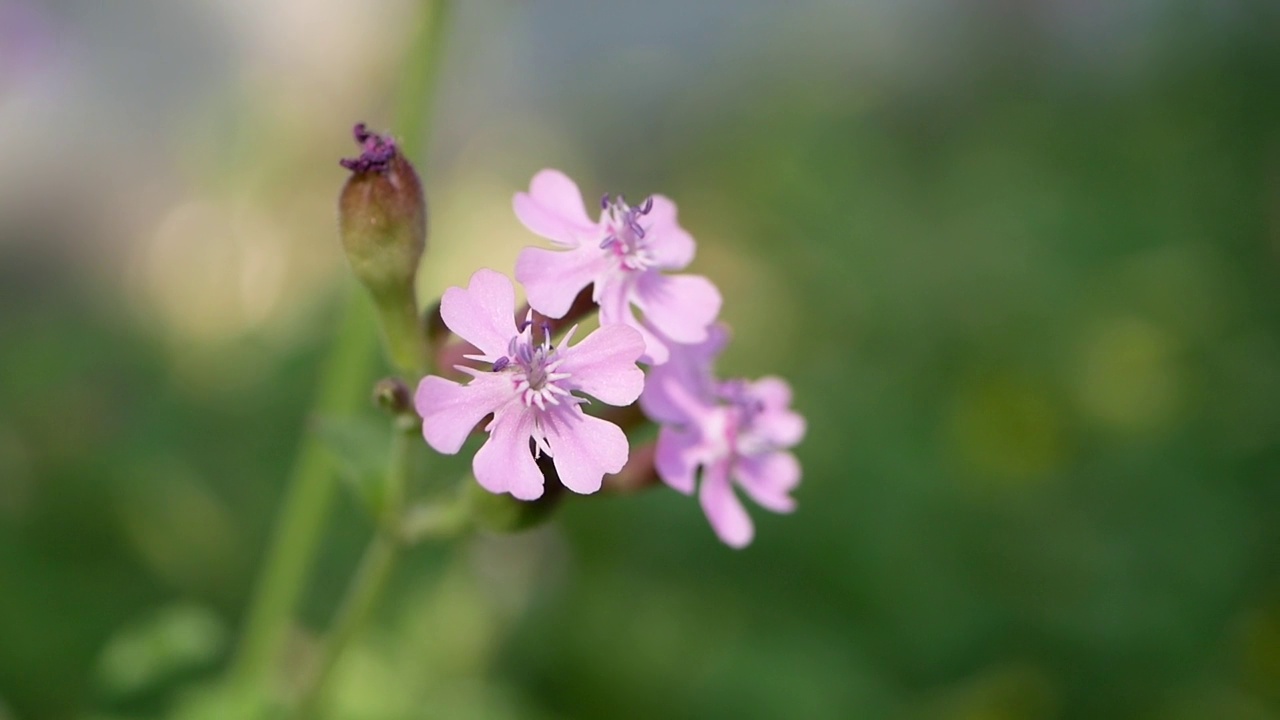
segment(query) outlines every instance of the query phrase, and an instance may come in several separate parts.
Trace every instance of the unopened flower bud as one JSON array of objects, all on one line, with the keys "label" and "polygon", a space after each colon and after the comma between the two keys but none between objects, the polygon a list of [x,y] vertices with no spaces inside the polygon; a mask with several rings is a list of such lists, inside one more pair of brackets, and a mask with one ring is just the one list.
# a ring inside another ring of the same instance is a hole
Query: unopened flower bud
[{"label": "unopened flower bud", "polygon": [[341,239],[354,274],[370,292],[377,307],[392,359],[404,370],[422,370],[426,357],[426,347],[419,321],[414,287],[417,270],[425,248],[426,230],[426,207],[420,181],[414,169],[390,137],[371,133],[362,122],[354,127],[354,136],[361,149],[359,157],[340,160],[340,164],[352,173],[343,187],[339,199],[339,222]]},{"label": "unopened flower bud", "polygon": [[398,378],[389,377],[378,381],[374,386],[372,395],[373,403],[389,414],[395,419],[397,427],[404,429],[415,429],[421,424],[413,406],[412,393],[406,384]]}]

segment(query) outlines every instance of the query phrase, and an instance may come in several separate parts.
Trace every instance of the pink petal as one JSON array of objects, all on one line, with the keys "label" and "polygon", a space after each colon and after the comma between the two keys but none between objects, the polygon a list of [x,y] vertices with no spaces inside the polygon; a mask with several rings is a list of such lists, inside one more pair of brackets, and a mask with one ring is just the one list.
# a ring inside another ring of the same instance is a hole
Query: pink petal
[{"label": "pink petal", "polygon": [[612,277],[606,276],[597,280],[596,289],[596,298],[599,308],[599,319],[601,326],[624,325],[638,331],[645,342],[645,354],[640,358],[641,362],[657,365],[664,363],[668,357],[667,345],[637,318],[631,306],[634,281],[630,275]]},{"label": "pink petal", "polygon": [[572,491],[584,494],[594,493],[600,489],[604,474],[620,472],[629,455],[629,444],[623,431],[615,424],[583,413],[578,406],[563,406],[557,410],[541,414],[541,425],[561,482]]},{"label": "pink petal", "polygon": [[713,529],[722,541],[733,548],[743,548],[751,542],[754,532],[753,524],[739,500],[734,494],[728,476],[728,460],[705,466],[699,495],[700,503]]},{"label": "pink petal", "polygon": [[510,339],[517,334],[514,319],[515,294],[513,285],[505,275],[483,267],[473,274],[466,289],[451,286],[442,296],[440,312],[445,324],[455,333],[475,346],[490,360],[494,360],[506,354]]},{"label": "pink petal", "polygon": [[517,217],[531,231],[560,244],[575,246],[599,233],[596,225],[587,216],[580,191],[575,183],[560,171],[547,169],[536,174],[531,182],[529,193],[517,193],[512,204]]},{"label": "pink petal", "polygon": [[679,377],[673,374],[658,374],[658,370],[666,365],[652,367],[646,380],[644,389],[639,399],[641,408],[647,417],[658,423],[684,423],[689,421],[680,402],[676,398],[682,393],[687,393],[687,389],[682,391]]},{"label": "pink petal", "polygon": [[670,357],[665,363],[651,368],[641,400],[642,408],[648,416],[656,421],[678,423],[705,416],[707,410],[716,404],[713,371],[714,360],[726,344],[728,337],[728,328],[719,322],[709,327],[707,340],[697,344],[670,344]]},{"label": "pink petal", "polygon": [[646,321],[662,334],[679,343],[699,343],[707,338],[708,328],[715,320],[721,308],[721,296],[717,288],[705,277],[694,275],[664,275],[654,272],[647,272],[638,280],[633,300],[644,314]]},{"label": "pink petal", "polygon": [[648,417],[658,422],[680,424],[684,423],[701,424],[718,406],[713,396],[706,390],[705,385],[698,376],[692,373],[668,370],[677,361],[673,358],[663,365],[656,365],[650,369],[640,401],[642,409]]},{"label": "pink petal", "polygon": [[484,417],[515,397],[514,389],[507,378],[496,374],[479,376],[464,386],[437,376],[425,376],[419,384],[415,396],[415,409],[423,419],[422,430],[426,442],[437,451],[444,454],[456,454],[473,429]]},{"label": "pink petal", "polygon": [[703,342],[692,345],[690,350],[695,357],[707,363],[713,362],[722,352],[727,345],[730,338],[731,332],[727,324],[721,322],[710,325],[707,330],[707,337]]},{"label": "pink petal", "polygon": [[521,251],[517,259],[515,274],[517,279],[525,288],[530,305],[540,313],[556,318],[563,317],[570,307],[577,294],[608,266],[609,258],[597,248],[585,247],[568,251],[558,251],[529,247]]},{"label": "pink petal", "polygon": [[648,247],[656,262],[657,267],[666,270],[676,270],[683,269],[693,260],[695,252],[695,243],[691,235],[680,227],[677,221],[675,204],[667,197],[660,195],[653,195],[653,208],[645,217],[647,227],[646,236],[649,240]]},{"label": "pink petal", "polygon": [[635,330],[624,325],[612,325],[599,328],[591,333],[580,343],[565,350],[563,360],[555,371],[570,373],[571,377],[566,382],[570,387],[592,396],[609,405],[622,406],[634,402],[644,388],[644,372],[635,364],[645,349],[643,337]]},{"label": "pink petal", "polygon": [[693,495],[700,448],[698,432],[665,425],[660,428],[656,449],[655,467],[660,478],[669,486],[686,495]]},{"label": "pink petal", "polygon": [[803,417],[790,409],[792,394],[790,385],[784,379],[774,376],[766,376],[750,384],[749,393],[761,402],[763,411],[755,418],[753,431],[766,439],[775,446],[781,448],[791,447],[800,442],[806,432],[806,423]]},{"label": "pink petal", "polygon": [[669,357],[668,344],[648,328],[629,311],[624,323],[627,327],[631,327],[639,333],[645,342],[645,351],[639,361],[653,366],[664,364]]},{"label": "pink petal", "polygon": [[752,383],[750,390],[752,395],[760,400],[766,408],[788,408],[792,401],[792,392],[789,383],[785,380],[776,376],[765,376]]},{"label": "pink petal", "polygon": [[634,314],[631,309],[631,295],[633,291],[634,283],[630,275],[622,274],[608,274],[595,280],[594,299],[599,307],[600,325],[626,324],[628,319],[634,320]]},{"label": "pink petal", "polygon": [[795,500],[788,494],[800,483],[801,469],[799,463],[793,454],[786,452],[772,452],[753,457],[739,458],[735,465],[736,479],[740,487],[760,506],[777,513],[789,513],[795,509]]},{"label": "pink petal", "polygon": [[531,500],[542,496],[544,479],[534,460],[530,446],[530,440],[534,427],[535,412],[520,404],[513,404],[503,412],[498,412],[489,428],[491,436],[474,457],[472,465],[474,475],[481,486],[493,493],[509,492],[513,497],[523,500]]},{"label": "pink petal", "polygon": [[802,416],[793,411],[785,409],[766,409],[753,420],[753,432],[765,438],[774,446],[780,448],[787,448],[796,445],[803,437],[806,431],[806,422]]}]

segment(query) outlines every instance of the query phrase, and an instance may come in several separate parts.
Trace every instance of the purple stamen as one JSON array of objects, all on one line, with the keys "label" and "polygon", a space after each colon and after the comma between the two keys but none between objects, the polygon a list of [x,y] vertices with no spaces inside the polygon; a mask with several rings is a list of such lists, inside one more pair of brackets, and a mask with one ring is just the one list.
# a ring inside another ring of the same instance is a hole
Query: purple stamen
[{"label": "purple stamen", "polygon": [[629,270],[637,270],[648,266],[649,260],[645,253],[647,230],[638,220],[653,209],[654,200],[652,195],[648,196],[641,205],[634,207],[627,205],[624,194],[619,193],[615,196],[605,195],[602,199],[602,206],[606,214],[602,219],[608,234],[600,241],[599,248],[603,250],[612,248],[622,259],[624,267]]},{"label": "purple stamen", "polygon": [[510,358],[504,356],[501,357],[493,363],[493,372],[500,372],[510,365]]},{"label": "purple stamen", "polygon": [[533,350],[529,345],[521,344],[517,348],[516,357],[523,365],[528,366],[531,362],[533,358]]}]

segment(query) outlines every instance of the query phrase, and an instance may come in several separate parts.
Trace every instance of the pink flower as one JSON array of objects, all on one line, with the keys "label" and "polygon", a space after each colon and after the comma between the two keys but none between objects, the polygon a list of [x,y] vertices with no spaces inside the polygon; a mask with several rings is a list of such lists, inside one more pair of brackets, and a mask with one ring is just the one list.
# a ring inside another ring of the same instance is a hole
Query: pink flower
[{"label": "pink flower", "polygon": [[569,345],[575,325],[554,348],[544,327],[541,341],[535,341],[531,316],[517,329],[514,317],[515,295],[512,283],[505,275],[483,268],[472,276],[466,289],[451,287],[442,298],[440,312],[447,327],[481,351],[466,358],[491,365],[487,370],[457,366],[473,378],[465,386],[438,376],[424,376],[417,389],[414,405],[423,419],[423,435],[429,445],[441,453],[456,454],[477,423],[492,412],[488,439],[473,458],[473,472],[480,485],[493,493],[508,493],[521,500],[537,499],[543,493],[543,477],[535,462],[534,452],[551,455],[562,484],[577,493],[592,493],[600,489],[604,474],[620,472],[628,457],[628,440],[618,425],[585,414],[578,405],[588,401],[573,392],[584,393],[613,406],[633,403],[643,389],[644,375],[635,363],[645,348],[641,336],[626,326],[601,327],[574,346]]},{"label": "pink flower", "polygon": [[[550,317],[564,317],[577,293],[593,282],[593,300],[598,304],[601,326],[623,324],[635,328],[645,338],[645,361],[658,365],[668,360],[668,344],[660,335],[677,343],[703,342],[721,307],[721,294],[710,281],[699,275],[668,275],[661,272],[684,269],[694,257],[695,241],[677,222],[675,204],[663,195],[652,196],[639,206],[629,206],[622,197],[603,196],[599,221],[589,220],[578,186],[560,171],[544,170],[533,177],[529,193],[516,193],[513,210],[528,229],[565,248],[561,251],[527,247],[517,258],[516,277],[526,288],[531,307]],[[645,314],[643,322],[635,317],[633,307]]]},{"label": "pink flower", "polygon": [[656,468],[659,475],[670,487],[690,496],[694,491],[696,477],[701,470],[700,503],[715,533],[727,544],[738,549],[752,542],[754,526],[732,487],[736,485],[763,508],[781,513],[791,512],[796,505],[790,493],[800,482],[801,468],[793,453],[786,451],[801,440],[805,432],[805,419],[790,409],[791,389],[781,378],[768,377],[752,382],[741,380],[716,382],[710,367],[728,337],[721,326],[716,326],[706,342],[691,346],[674,346],[670,362],[652,369],[640,402],[649,417],[662,423],[657,443]]}]

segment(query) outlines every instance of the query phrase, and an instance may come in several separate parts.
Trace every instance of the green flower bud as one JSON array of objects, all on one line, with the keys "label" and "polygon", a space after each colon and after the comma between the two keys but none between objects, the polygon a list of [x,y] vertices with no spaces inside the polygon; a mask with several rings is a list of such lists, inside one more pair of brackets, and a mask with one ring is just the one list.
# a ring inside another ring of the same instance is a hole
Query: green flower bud
[{"label": "green flower bud", "polygon": [[405,382],[396,377],[389,377],[378,381],[374,386],[372,395],[373,403],[393,417],[397,429],[404,431],[420,429],[421,421],[414,408],[412,392]]},{"label": "green flower bud", "polygon": [[354,136],[361,149],[360,157],[340,160],[341,165],[351,171],[339,197],[339,225],[341,240],[353,272],[370,293],[375,303],[392,360],[403,370],[418,373],[424,370],[428,355],[426,342],[418,315],[415,291],[415,279],[426,241],[426,207],[420,181],[413,167],[400,152],[391,138],[370,132],[362,122],[354,127]]}]

